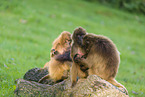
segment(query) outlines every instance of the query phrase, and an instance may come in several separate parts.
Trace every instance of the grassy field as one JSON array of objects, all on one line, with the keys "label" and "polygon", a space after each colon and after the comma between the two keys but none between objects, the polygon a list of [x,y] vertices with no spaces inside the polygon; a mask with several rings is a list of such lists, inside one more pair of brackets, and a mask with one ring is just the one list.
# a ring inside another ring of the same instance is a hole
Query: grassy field
[{"label": "grassy field", "polygon": [[112,39],[117,46],[121,54],[121,61],[119,69],[116,80],[124,85],[128,89],[130,97],[145,97],[145,16],[131,14],[111,8],[100,5],[96,3],[92,3],[81,0],[0,0],[0,97],[10,97],[14,96],[13,92],[16,87],[14,81],[19,78],[22,78],[26,71],[35,67],[43,67],[45,62],[49,61],[49,54],[53,40],[64,30],[72,32],[76,27],[81,26],[85,28],[88,33],[92,33],[99,34],[107,36]]}]

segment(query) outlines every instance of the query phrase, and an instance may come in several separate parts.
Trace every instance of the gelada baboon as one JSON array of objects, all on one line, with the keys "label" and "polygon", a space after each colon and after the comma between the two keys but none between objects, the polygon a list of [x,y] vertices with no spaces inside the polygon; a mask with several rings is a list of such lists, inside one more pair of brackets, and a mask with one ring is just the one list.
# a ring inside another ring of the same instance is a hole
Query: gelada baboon
[{"label": "gelada baboon", "polygon": [[[72,39],[71,38],[71,33],[66,31],[63,31],[59,36],[59,37],[55,39],[52,45],[51,52],[50,51],[50,56],[51,60],[55,55],[55,58],[53,58],[59,61],[71,61],[70,55],[71,43]],[[47,62],[44,66],[43,68],[48,68],[49,64],[49,62]]]},{"label": "gelada baboon", "polygon": [[50,61],[45,64],[44,68],[46,68],[47,66],[49,73],[49,74],[40,79],[39,82],[43,81],[45,79],[53,79],[55,83],[56,82],[63,80],[67,78],[67,75],[64,75],[64,71],[66,71],[70,70],[70,66],[72,62],[70,55],[71,43],[71,34],[69,32],[65,31],[63,32],[62,32],[60,36],[56,39],[55,40],[53,43],[53,44],[50,55],[51,57]]},{"label": "gelada baboon", "polygon": [[74,86],[76,82],[77,75],[83,77],[87,77],[88,73],[86,71],[88,70],[88,66],[86,66],[83,64],[78,63],[76,59],[74,58],[77,58],[78,55],[81,55],[82,57],[86,57],[84,56],[85,50],[81,49],[83,48],[82,41],[83,43],[83,37],[87,34],[86,30],[81,27],[75,29],[73,34],[72,36],[72,40],[71,53],[71,57],[73,61],[73,63],[71,69],[71,74],[70,72],[72,81],[72,86]]},{"label": "gelada baboon", "polygon": [[[118,69],[120,62],[120,56],[118,51],[114,43],[108,38],[104,36],[100,35],[90,34],[86,34],[83,38],[82,45],[82,49],[81,47],[80,52],[83,52],[84,54],[85,55],[77,53],[79,54],[74,55],[75,57],[73,61],[71,72],[71,76],[72,86],[74,86],[76,84],[77,76],[81,77],[85,77],[81,75],[87,74],[86,73],[87,71],[88,75],[92,75],[95,74],[99,76],[105,80],[109,82],[118,87],[122,87],[122,88],[126,89],[126,88],[115,80],[115,77],[118,71]],[[81,73],[83,74],[78,74],[80,73],[79,70],[79,64],[81,64],[85,65],[83,66],[90,68],[85,72]],[[75,61],[78,62],[74,64]],[[127,90],[126,91],[128,94]],[[83,57],[84,56],[86,57]],[[77,66],[74,66],[75,65]],[[78,71],[75,71],[76,70]]]}]

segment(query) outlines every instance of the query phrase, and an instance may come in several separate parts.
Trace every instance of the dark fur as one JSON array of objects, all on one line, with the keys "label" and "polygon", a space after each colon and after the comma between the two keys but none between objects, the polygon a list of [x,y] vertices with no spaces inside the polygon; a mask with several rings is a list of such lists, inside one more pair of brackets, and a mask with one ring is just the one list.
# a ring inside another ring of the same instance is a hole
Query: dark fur
[{"label": "dark fur", "polygon": [[[76,84],[77,78],[77,76],[78,74],[83,77],[87,77],[88,76],[87,69],[88,71],[88,67],[87,67],[83,64],[81,64],[78,62],[77,61],[79,49],[83,48],[82,41],[83,43],[83,37],[87,34],[86,30],[81,27],[77,28],[74,30],[73,36],[72,34],[72,39],[73,43],[72,41],[71,53],[71,57],[73,61],[72,67],[71,70],[72,87]],[[83,54],[83,51],[82,52]]]},{"label": "dark fur", "polygon": [[66,51],[62,54],[57,54],[54,58],[58,61],[63,62],[68,61],[72,62],[72,60],[70,56],[70,50]]},{"label": "dark fur", "polygon": [[[88,75],[92,75],[95,74],[106,80],[114,85],[118,87],[122,87],[122,88],[126,89],[126,88],[115,80],[115,77],[118,71],[118,69],[120,62],[120,58],[119,53],[114,43],[108,38],[104,36],[92,34],[88,34],[84,36],[83,41],[82,43],[83,47],[81,50],[83,51],[86,58],[84,58],[80,55],[78,55],[75,61],[76,61],[80,64],[82,64],[89,68],[87,71],[88,71]],[[74,83],[71,84],[74,85]],[[83,76],[78,76],[81,77]],[[127,90],[126,91],[127,93]]]},{"label": "dark fur", "polygon": [[39,82],[43,81],[43,79],[49,79],[49,78],[53,80],[55,81],[53,82],[56,82],[62,80],[63,80],[68,77],[68,75],[66,76],[65,77],[64,72],[68,71],[70,70],[71,62],[72,64],[70,56],[71,42],[71,33],[66,31],[63,31],[59,36],[59,37],[54,40],[51,51],[50,55],[51,57],[50,61],[45,64],[44,67],[45,68],[47,68],[49,72],[49,74],[48,74],[39,80]]},{"label": "dark fur", "polygon": [[85,36],[87,32],[86,31],[86,30],[81,27],[80,27],[76,29],[75,29],[73,34],[72,37],[73,42],[74,40],[73,45],[80,47],[82,46],[82,40],[84,36],[84,34]]},{"label": "dark fur", "polygon": [[[87,34],[83,39],[84,50],[86,51],[87,57],[85,60],[85,58],[80,58],[82,59],[76,61],[79,61],[81,64],[88,64],[88,68],[91,68],[90,64],[93,62],[97,64],[97,63],[99,60],[97,62],[97,58],[98,57],[99,57],[103,60],[104,64],[102,64],[105,69],[106,72],[100,72],[100,74],[103,73],[103,74],[106,73],[106,75],[104,79],[107,79],[111,77],[115,77],[117,73],[119,64],[120,62],[119,54],[115,45],[110,39],[104,36],[91,34]],[[90,56],[91,56],[95,57],[96,57],[96,58],[96,60],[88,60]],[[85,63],[86,59],[88,63]],[[85,61],[83,61],[84,59]]]}]

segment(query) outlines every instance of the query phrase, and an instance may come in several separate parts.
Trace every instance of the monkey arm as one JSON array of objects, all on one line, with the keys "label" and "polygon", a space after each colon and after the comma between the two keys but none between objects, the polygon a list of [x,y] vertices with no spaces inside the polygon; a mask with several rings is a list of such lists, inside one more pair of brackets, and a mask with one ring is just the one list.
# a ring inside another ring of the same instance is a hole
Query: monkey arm
[{"label": "monkey arm", "polygon": [[81,67],[79,68],[83,71],[85,71],[89,69],[88,63],[89,65],[88,61],[84,55],[83,56],[78,54],[76,54],[73,59],[75,63],[76,63]]},{"label": "monkey arm", "polygon": [[70,50],[67,51],[62,54],[55,55],[54,58],[58,61],[62,62],[67,61],[71,61],[72,63],[72,60],[70,56]]}]

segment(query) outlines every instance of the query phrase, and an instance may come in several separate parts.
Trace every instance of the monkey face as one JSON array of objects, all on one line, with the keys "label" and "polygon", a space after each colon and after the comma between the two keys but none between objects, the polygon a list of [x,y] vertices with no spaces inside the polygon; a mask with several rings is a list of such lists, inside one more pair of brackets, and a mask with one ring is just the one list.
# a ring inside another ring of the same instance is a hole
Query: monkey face
[{"label": "monkey face", "polygon": [[77,34],[76,36],[77,44],[81,46],[82,46],[83,39],[84,35],[80,33],[81,34]]},{"label": "monkey face", "polygon": [[72,40],[70,39],[65,39],[65,44],[71,45]]},{"label": "monkey face", "polygon": [[70,39],[65,39],[64,47],[66,48],[70,48],[71,46],[71,44],[72,40]]},{"label": "monkey face", "polygon": [[61,45],[65,48],[70,48],[71,46],[72,39],[71,38],[71,34],[69,32],[65,31],[63,33],[62,31],[61,37],[60,41],[61,39]]},{"label": "monkey face", "polygon": [[85,29],[84,29],[81,27],[80,27],[76,29],[75,28],[72,39],[75,40],[73,41],[79,45],[82,45],[82,41],[84,40],[82,40],[84,36],[85,34],[86,36],[86,32]]},{"label": "monkey face", "polygon": [[64,43],[69,42],[67,41],[71,42],[71,33],[66,31],[65,31],[61,33],[61,39],[59,40],[63,40],[60,42]]}]

